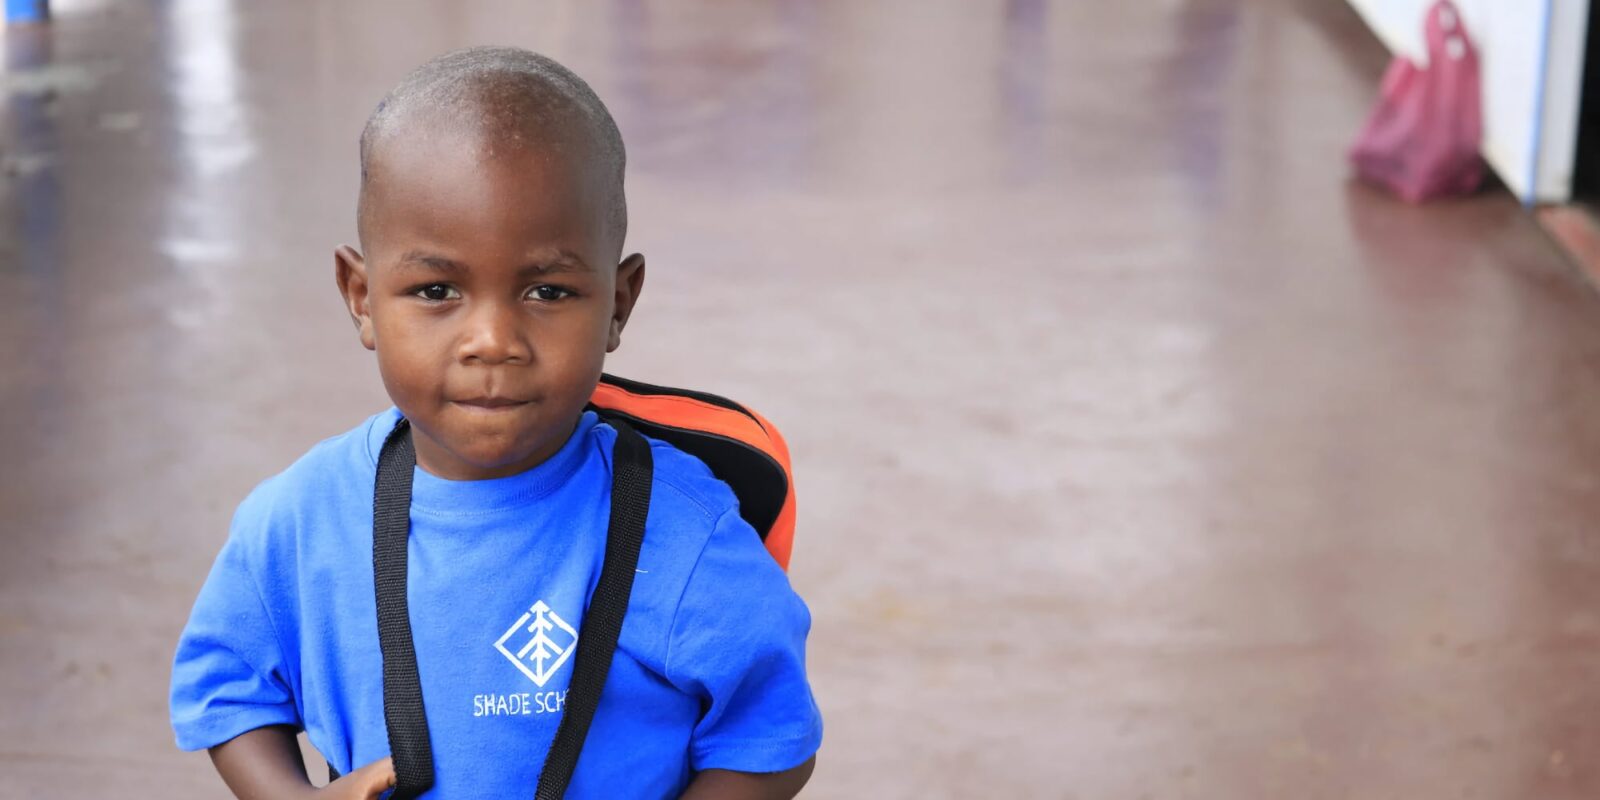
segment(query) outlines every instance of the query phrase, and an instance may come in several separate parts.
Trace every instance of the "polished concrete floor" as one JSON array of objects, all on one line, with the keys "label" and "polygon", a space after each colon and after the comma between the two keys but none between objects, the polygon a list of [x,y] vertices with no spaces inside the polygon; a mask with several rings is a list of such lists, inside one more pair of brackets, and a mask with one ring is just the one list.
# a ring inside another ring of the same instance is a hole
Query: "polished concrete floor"
[{"label": "polished concrete floor", "polygon": [[791,436],[803,505],[792,577],[815,611],[810,666],[829,727],[811,798],[1594,799],[1600,780],[1600,303],[1503,191],[1415,210],[1347,181],[1341,153],[1373,95],[1385,55],[1337,0],[726,2],[107,2],[61,0],[53,28],[5,33],[0,162],[0,798],[223,797],[205,756],[174,751],[164,704],[172,646],[236,503],[253,484],[385,404],[371,358],[357,343],[334,295],[331,248],[353,239],[356,133],[376,97],[407,68],[444,49],[483,42],[527,44],[569,62],[609,100],[631,149],[632,246],[650,257],[650,285],[614,371],[716,390],[762,407]]}]

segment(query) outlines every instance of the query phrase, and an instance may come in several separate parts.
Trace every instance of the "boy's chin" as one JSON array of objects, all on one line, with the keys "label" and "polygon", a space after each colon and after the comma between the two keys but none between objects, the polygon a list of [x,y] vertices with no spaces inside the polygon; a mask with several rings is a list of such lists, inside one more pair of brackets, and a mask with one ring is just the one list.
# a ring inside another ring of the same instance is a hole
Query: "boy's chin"
[{"label": "boy's chin", "polygon": [[451,463],[423,464],[424,468],[447,477],[474,479],[508,476],[532,468],[558,451],[570,437],[573,423],[567,420],[553,426],[551,417],[559,417],[545,403],[532,403],[525,406],[489,412],[452,405],[410,418],[417,431],[428,440],[427,453],[419,452],[419,457],[431,457]]},{"label": "boy's chin", "polygon": [[504,429],[472,426],[460,431],[446,445],[463,465],[470,465],[474,470],[511,474],[531,468],[551,457],[567,442],[572,432],[570,425],[558,430],[530,430],[526,428]]}]

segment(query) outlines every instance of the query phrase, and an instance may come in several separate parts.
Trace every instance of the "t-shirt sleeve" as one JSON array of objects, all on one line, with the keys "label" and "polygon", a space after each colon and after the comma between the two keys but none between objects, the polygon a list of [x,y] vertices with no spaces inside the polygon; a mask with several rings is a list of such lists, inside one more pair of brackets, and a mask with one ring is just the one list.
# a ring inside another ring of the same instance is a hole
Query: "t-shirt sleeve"
[{"label": "t-shirt sleeve", "polygon": [[170,696],[170,715],[179,749],[198,750],[221,744],[249,730],[276,724],[301,725],[289,678],[290,673],[276,632],[247,559],[247,547],[240,534],[245,511],[241,507],[229,539],[220,552],[200,592],[176,650]]},{"label": "t-shirt sleeve", "polygon": [[719,769],[757,773],[782,771],[802,764],[819,749],[823,723],[808,683],[805,667],[805,642],[810,626],[810,613],[751,527],[733,509],[719,519],[687,583],[673,622],[665,674],[681,690],[700,695],[705,709],[692,734],[690,758],[694,770]]}]

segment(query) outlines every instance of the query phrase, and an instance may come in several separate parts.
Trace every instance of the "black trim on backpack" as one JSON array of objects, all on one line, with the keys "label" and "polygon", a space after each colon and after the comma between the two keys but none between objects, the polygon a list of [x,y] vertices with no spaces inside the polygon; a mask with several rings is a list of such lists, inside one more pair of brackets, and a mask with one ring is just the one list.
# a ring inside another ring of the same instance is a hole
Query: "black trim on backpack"
[{"label": "black trim on backpack", "polygon": [[640,418],[614,409],[597,407],[590,403],[587,409],[596,411],[605,422],[624,421],[646,436],[664,441],[704,462],[717,477],[729,485],[738,499],[740,515],[764,540],[783,509],[789,490],[789,479],[782,466],[765,452],[742,441],[701,430],[675,427]]},{"label": "black trim on backpack", "polygon": [[601,383],[609,384],[636,395],[655,395],[680,397],[691,399],[738,412],[761,424],[758,418],[742,405],[734,401],[714,394],[681,388],[660,386],[622,378],[604,372],[601,377]]},{"label": "black trim on backpack", "polygon": [[[617,432],[612,465],[612,496],[603,567],[580,627],[565,709],[544,764],[536,790],[537,800],[557,800],[565,795],[602,693],[626,614],[648,514],[654,465],[648,442],[624,420],[608,417],[607,421]],[[397,781],[392,800],[409,800],[432,787],[434,775],[431,749],[406,600],[406,579],[411,485],[415,459],[408,422],[402,419],[386,440],[378,460],[374,491],[374,582],[377,598],[379,642],[383,660],[384,709]],[[330,777],[338,776],[330,763]]]}]

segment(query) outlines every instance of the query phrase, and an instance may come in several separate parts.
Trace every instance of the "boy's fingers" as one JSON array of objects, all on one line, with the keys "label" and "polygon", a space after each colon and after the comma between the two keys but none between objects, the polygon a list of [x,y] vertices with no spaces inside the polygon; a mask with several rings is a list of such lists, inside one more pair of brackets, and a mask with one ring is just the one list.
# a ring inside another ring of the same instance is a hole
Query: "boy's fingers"
[{"label": "boy's fingers", "polygon": [[392,758],[388,757],[360,767],[340,780],[348,780],[353,787],[359,787],[362,795],[370,800],[378,797],[385,791],[393,787],[396,781]]},{"label": "boy's fingers", "polygon": [[367,773],[365,777],[370,790],[379,793],[393,787],[396,782],[396,776],[394,771],[392,757],[386,757],[363,768]]}]

